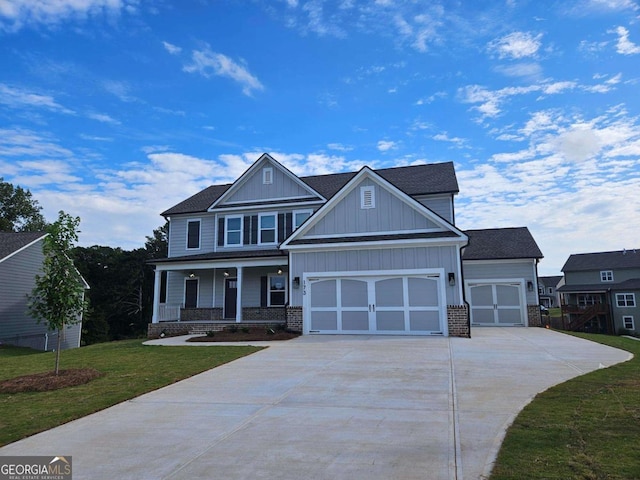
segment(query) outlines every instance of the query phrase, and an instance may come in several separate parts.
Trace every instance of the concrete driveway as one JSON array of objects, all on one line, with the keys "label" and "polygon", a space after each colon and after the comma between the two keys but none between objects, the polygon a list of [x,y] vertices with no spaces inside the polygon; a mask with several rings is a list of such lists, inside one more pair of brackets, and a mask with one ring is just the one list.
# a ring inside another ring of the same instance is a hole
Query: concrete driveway
[{"label": "concrete driveway", "polygon": [[539,328],[474,328],[472,339],[428,337],[308,336],[277,344],[257,353],[148,394],[0,449],[0,455],[72,455],[75,479],[369,479],[478,479],[487,476],[507,426],[536,393],[573,377],[629,359],[629,353]]}]

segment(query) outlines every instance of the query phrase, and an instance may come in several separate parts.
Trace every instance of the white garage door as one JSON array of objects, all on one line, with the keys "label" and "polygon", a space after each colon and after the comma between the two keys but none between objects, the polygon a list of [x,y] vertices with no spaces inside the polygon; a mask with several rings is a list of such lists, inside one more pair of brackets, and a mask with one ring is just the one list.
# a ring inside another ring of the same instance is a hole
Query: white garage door
[{"label": "white garage door", "polygon": [[507,326],[524,325],[525,311],[524,313],[523,288],[521,283],[496,283],[468,282],[468,289],[472,325]]},{"label": "white garage door", "polygon": [[441,284],[441,275],[398,275],[321,277],[307,276],[305,287],[305,333],[334,334],[389,334],[418,335],[445,334],[446,316],[443,298],[444,291]]}]

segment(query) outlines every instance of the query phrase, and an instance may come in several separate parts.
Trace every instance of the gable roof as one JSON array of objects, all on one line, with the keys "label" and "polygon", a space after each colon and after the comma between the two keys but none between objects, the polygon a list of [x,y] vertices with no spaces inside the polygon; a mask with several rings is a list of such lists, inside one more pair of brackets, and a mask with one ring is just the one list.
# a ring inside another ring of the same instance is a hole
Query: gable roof
[{"label": "gable roof", "polygon": [[[419,202],[378,173],[365,166],[356,174],[298,229],[294,231],[292,235],[281,244],[281,248],[286,249],[296,245],[323,244],[332,244],[375,241],[379,242],[404,240],[408,241],[417,240],[450,238],[467,240],[466,235],[452,224],[447,221]],[[388,191],[393,195],[428,219],[436,225],[437,230],[433,231],[405,234],[385,232],[357,235],[339,235],[332,238],[326,238],[304,239],[305,235],[347,196],[366,177]]]},{"label": "gable roof", "polygon": [[632,249],[634,250],[626,250],[579,254],[571,254],[561,270],[562,272],[571,271],[607,270],[627,268],[640,268],[640,250]]},{"label": "gable roof", "polygon": [[[459,189],[455,172],[453,162],[440,163],[378,169],[373,171],[408,195],[413,196],[433,194],[449,194],[458,193]],[[233,185],[231,184],[211,186],[163,212],[163,217],[178,214],[206,212]],[[346,172],[344,173],[298,177],[303,182],[326,199],[330,199],[359,172]]]},{"label": "gable roof", "polygon": [[539,279],[540,283],[544,284],[547,287],[552,287],[556,288],[558,284],[564,277],[562,276],[540,276]]},{"label": "gable roof", "polygon": [[463,249],[462,260],[487,260],[508,259],[543,258],[543,255],[527,227],[516,227],[514,228],[504,228],[473,230],[466,230],[465,232],[469,238],[469,244]]},{"label": "gable roof", "polygon": [[47,235],[45,232],[0,232],[0,261],[1,261]]}]

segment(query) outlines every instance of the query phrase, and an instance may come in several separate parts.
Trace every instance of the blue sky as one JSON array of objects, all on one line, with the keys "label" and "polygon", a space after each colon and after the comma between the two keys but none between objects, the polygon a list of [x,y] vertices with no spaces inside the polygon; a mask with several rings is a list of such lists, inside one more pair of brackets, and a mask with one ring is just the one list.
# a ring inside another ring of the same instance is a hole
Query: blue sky
[{"label": "blue sky", "polygon": [[635,0],[498,1],[296,0],[213,1],[123,0],[0,0],[0,177],[32,191],[51,221],[60,209],[82,218],[80,243],[137,248],[163,221],[159,213],[210,184],[233,181],[264,151],[300,175],[447,161],[454,161],[461,190],[456,201],[456,221],[461,229],[528,226],[545,255],[538,271],[543,275],[557,274],[570,253],[639,248],[640,206],[640,6]]}]

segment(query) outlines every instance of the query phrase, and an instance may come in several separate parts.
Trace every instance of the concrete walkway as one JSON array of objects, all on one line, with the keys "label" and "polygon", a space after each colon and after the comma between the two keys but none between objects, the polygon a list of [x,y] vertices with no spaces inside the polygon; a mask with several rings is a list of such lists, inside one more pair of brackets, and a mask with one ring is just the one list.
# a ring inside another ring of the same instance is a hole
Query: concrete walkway
[{"label": "concrete walkway", "polygon": [[[474,328],[472,339],[429,337],[311,336],[274,344],[267,349],[170,386],[2,448],[0,455],[72,455],[75,479],[361,479],[479,479],[488,475],[506,428],[536,393],[573,377],[629,359],[629,353],[539,328]],[[165,339],[166,345],[183,340]]]}]

